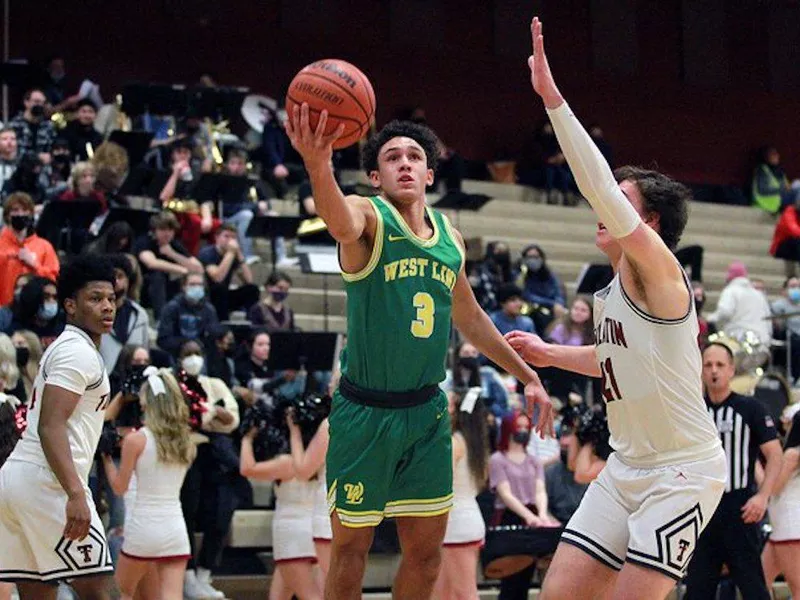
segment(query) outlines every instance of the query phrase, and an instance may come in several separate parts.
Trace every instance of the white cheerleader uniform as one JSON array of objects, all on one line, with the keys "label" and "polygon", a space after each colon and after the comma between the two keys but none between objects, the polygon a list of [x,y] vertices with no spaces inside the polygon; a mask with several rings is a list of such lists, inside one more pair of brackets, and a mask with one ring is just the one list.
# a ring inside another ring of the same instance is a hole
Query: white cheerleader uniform
[{"label": "white cheerleader uniform", "polygon": [[272,525],[273,556],[276,563],[291,561],[305,561],[316,562],[316,554],[313,538],[313,516],[318,483],[314,481],[302,481],[294,479],[286,481],[281,481],[275,488],[276,505]]},{"label": "white cheerleader uniform", "polygon": [[453,506],[448,516],[448,521],[444,541],[444,546],[459,546],[477,544],[483,544],[485,536],[485,524],[477,502],[476,497],[479,491],[469,470],[467,452],[456,464],[453,476]]},{"label": "white cheerleader uniform", "polygon": [[124,525],[124,540],[121,553],[130,558],[144,560],[161,560],[188,559],[190,555],[190,546],[180,502],[180,491],[189,465],[179,464],[164,464],[158,460],[155,437],[148,427],[140,429],[146,437],[145,447],[138,459],[135,469],[136,477],[136,488],[135,495]]},{"label": "white cheerleader uniform", "polygon": [[328,506],[327,491],[325,467],[317,474],[316,483],[316,488],[314,502],[314,508],[312,529],[314,542],[330,542],[332,539],[332,532],[331,519]]},{"label": "white cheerleader uniform", "polygon": [[795,472],[791,477],[782,491],[770,499],[769,508],[769,514],[772,530],[769,541],[776,543],[796,541],[800,541],[800,472]]}]

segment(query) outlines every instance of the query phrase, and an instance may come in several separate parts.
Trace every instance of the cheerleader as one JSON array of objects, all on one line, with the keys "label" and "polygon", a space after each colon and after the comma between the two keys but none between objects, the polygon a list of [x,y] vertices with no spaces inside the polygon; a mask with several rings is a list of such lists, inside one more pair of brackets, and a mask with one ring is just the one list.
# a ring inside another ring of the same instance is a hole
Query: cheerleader
[{"label": "cheerleader", "polygon": [[795,410],[785,442],[781,470],[773,487],[768,509],[772,532],[762,554],[762,565],[767,585],[770,589],[776,577],[782,573],[789,586],[793,598],[800,598],[800,473],[797,468],[800,463],[800,413],[793,404],[785,410]]},{"label": "cheerleader", "polygon": [[478,596],[476,569],[479,551],[484,542],[485,524],[475,497],[486,487],[488,472],[489,443],[484,404],[480,397],[481,387],[471,388],[465,395],[452,392],[448,394],[448,406],[452,427],[453,485],[454,501],[449,516],[443,545],[442,564],[435,587],[435,597],[439,600],[477,600]]},{"label": "cheerleader", "polygon": [[189,411],[177,382],[170,371],[150,367],[144,372],[147,378],[140,391],[140,397],[144,405],[145,427],[126,436],[122,444],[120,468],[117,469],[110,455],[103,455],[103,462],[109,483],[117,495],[124,495],[135,472],[137,484],[136,496],[125,522],[125,536],[115,575],[123,600],[132,599],[142,578],[153,563],[158,573],[159,588],[157,597],[161,600],[182,600],[184,575],[190,552],[189,540],[181,508],[180,493],[184,478],[196,452],[190,436]]},{"label": "cheerleader", "polygon": [[293,437],[294,455],[283,454],[269,460],[256,462],[253,450],[253,440],[257,433],[255,427],[242,437],[240,473],[247,478],[275,481],[275,497],[276,505],[272,525],[273,557],[276,565],[269,596],[269,600],[290,600],[293,595],[304,600],[323,600],[322,582],[315,576],[313,568],[318,559],[314,541],[314,509],[319,491],[319,482],[309,479],[319,472],[323,465],[328,441],[327,421],[323,422],[305,450],[300,454],[302,443],[300,430],[294,422],[290,410],[287,415],[291,442]]}]

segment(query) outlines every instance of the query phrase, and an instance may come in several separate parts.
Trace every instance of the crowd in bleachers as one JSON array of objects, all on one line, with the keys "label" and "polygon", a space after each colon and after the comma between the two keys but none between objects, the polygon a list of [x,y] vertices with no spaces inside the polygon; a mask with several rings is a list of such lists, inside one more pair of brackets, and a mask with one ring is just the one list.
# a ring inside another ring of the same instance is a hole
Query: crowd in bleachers
[{"label": "crowd in bleachers", "polygon": [[[265,458],[253,447],[256,431],[239,427],[247,412],[259,402],[271,405],[327,394],[337,379],[330,369],[274,368],[270,334],[299,330],[290,305],[292,246],[280,235],[269,239],[274,267],[268,274],[253,267],[266,257],[248,231],[255,217],[275,215],[274,200],[295,197],[299,216],[314,219],[313,193],[281,127],[278,111],[269,111],[263,132],[249,131],[219,151],[213,129],[195,114],[140,116],[132,127],[153,135],[136,163],[129,146],[107,140],[112,124],[96,122],[99,107],[91,97],[66,96],[55,78],[49,85],[24,91],[21,110],[0,132],[0,185],[3,201],[0,265],[0,460],[25,424],[25,410],[43,350],[65,329],[65,316],[57,301],[59,264],[80,253],[109,255],[114,264],[117,313],[112,333],[103,336],[100,351],[111,378],[113,399],[106,415],[110,430],[124,436],[143,425],[138,393],[146,366],[172,369],[186,405],[197,452],[180,492],[183,514],[192,549],[183,590],[188,598],[221,597],[210,580],[220,563],[234,510],[254,505],[248,478],[288,481],[277,487],[278,508],[292,524],[291,503],[307,503],[318,511],[325,429],[306,440],[290,417],[283,452]],[[531,421],[520,411],[518,382],[484,359],[465,339],[455,345],[443,388],[450,394],[455,443],[472,478],[464,493],[477,495],[489,525],[558,526],[570,519],[592,475],[608,455],[601,442],[575,434],[600,414],[600,392],[592,379],[551,368],[539,372],[560,411],[557,440],[530,437]],[[790,365],[789,384],[800,378],[800,279],[793,274],[800,257],[799,195],[784,173],[776,150],[767,149],[753,176],[753,203],[771,213],[780,213],[771,253],[792,267],[781,297],[770,303],[743,263],[732,263],[717,307],[707,307],[701,279],[702,249],[688,249],[682,261],[691,266],[702,345],[719,332],[762,359],[760,364]],[[479,302],[501,332],[528,331],[563,345],[582,345],[594,342],[591,293],[607,284],[612,274],[607,270],[570,299],[559,275],[548,263],[547,249],[531,242],[515,257],[501,238],[486,244],[484,259],[467,263],[468,279]],[[544,123],[520,159],[513,180],[545,189],[547,202],[573,204],[574,183],[551,128]],[[288,558],[273,585],[311,599],[321,589],[314,571],[293,565],[292,559],[309,553],[325,564],[324,530],[316,547],[294,549],[289,541],[278,550]],[[94,470],[93,491],[104,510],[113,549],[118,552],[125,530],[125,499],[115,494],[101,459]],[[442,190],[457,191],[470,168],[453,149],[442,149]],[[194,200],[206,174],[223,174],[247,183],[212,200]],[[536,564],[503,582],[503,598],[524,598]],[[470,389],[476,389],[481,408],[476,436],[461,413]],[[458,577],[448,576],[438,584],[442,598],[459,596]],[[591,134],[611,162],[611,148],[597,125]],[[119,463],[119,445],[111,442],[104,460]],[[337,166],[354,166],[351,151],[335,156]],[[64,111],[72,116],[62,128],[53,116]],[[204,532],[201,548],[195,549],[194,532]],[[455,551],[445,565],[465,559]],[[790,315],[784,320],[769,320],[773,314]],[[409,118],[425,120],[419,108]],[[477,549],[465,558],[476,563]]]}]

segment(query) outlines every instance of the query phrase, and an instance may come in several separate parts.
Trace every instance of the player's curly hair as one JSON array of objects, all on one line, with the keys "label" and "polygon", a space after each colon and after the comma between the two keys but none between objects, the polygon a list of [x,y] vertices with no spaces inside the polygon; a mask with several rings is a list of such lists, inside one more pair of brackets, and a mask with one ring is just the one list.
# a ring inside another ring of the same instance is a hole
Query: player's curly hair
[{"label": "player's curly hair", "polygon": [[651,214],[655,213],[659,216],[660,236],[670,250],[675,250],[682,235],[688,220],[688,204],[692,197],[692,193],[686,186],[663,174],[655,171],[633,166],[625,166],[615,170],[614,175],[618,182],[629,180],[636,184],[644,201],[644,210]]},{"label": "player's curly hair", "polygon": [[426,156],[427,168],[436,170],[441,143],[435,133],[426,125],[405,121],[393,120],[384,126],[380,131],[369,138],[362,149],[361,157],[362,167],[368,175],[378,169],[378,156],[381,148],[391,139],[397,137],[408,137],[417,142],[424,150]]},{"label": "player's curly hair", "polygon": [[113,263],[107,255],[82,255],[74,258],[62,266],[59,275],[57,285],[59,306],[63,308],[66,299],[75,299],[79,291],[92,282],[102,281],[110,283],[113,288],[116,282]]}]

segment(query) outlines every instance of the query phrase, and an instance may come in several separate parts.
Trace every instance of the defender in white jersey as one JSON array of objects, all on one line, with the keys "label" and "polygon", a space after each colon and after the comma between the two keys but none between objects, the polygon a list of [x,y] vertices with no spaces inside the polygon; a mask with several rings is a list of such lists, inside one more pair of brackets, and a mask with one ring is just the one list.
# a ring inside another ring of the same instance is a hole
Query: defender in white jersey
[{"label": "defender in white jersey", "polygon": [[596,245],[605,252],[616,272],[612,283],[595,295],[596,346],[569,347],[546,344],[536,336],[513,331],[506,337],[525,359],[538,366],[552,366],[602,378],[613,453],[566,528],[543,587],[542,600],[607,597],[617,599],[664,598],[684,573],[701,531],[710,519],[721,497],[727,475],[726,464],[717,433],[703,402],[701,383],[701,360],[697,344],[698,327],[689,283],[673,252],[686,224],[689,192],[684,186],[659,173],[627,166],[613,173],[558,91],[547,63],[540,22],[536,18],[531,25],[534,55],[529,59],[534,90],[542,97],[562,150],[574,174],[579,188],[599,217]]},{"label": "defender in white jersey", "polygon": [[102,358],[98,351],[101,335],[111,331],[115,315],[113,267],[104,258],[78,258],[62,268],[58,284],[60,304],[67,315],[67,328],[49,347],[42,357],[29,404],[27,430],[0,471],[0,537],[3,549],[0,553],[0,580],[16,581],[22,600],[56,598],[55,580],[70,580],[81,598],[103,599],[109,597],[110,578],[106,575],[113,571],[102,524],[99,518],[88,487],[88,476],[102,428],[105,409],[109,402],[110,386]]}]

